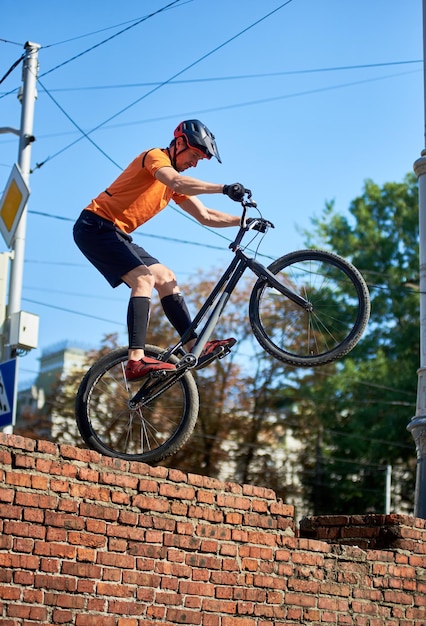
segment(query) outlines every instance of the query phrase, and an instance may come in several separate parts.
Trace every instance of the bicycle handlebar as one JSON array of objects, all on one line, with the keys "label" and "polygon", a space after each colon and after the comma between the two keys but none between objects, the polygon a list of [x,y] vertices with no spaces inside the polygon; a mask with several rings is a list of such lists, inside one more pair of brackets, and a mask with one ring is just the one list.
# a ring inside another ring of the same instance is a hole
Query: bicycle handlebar
[{"label": "bicycle handlebar", "polygon": [[229,248],[234,251],[239,245],[245,233],[252,229],[264,233],[270,228],[274,228],[274,224],[271,222],[261,217],[251,218],[247,218],[247,212],[249,208],[257,208],[257,203],[252,198],[252,193],[250,189],[245,189],[245,194],[248,198],[241,201],[243,209],[240,222],[240,228],[234,241],[230,244]]}]

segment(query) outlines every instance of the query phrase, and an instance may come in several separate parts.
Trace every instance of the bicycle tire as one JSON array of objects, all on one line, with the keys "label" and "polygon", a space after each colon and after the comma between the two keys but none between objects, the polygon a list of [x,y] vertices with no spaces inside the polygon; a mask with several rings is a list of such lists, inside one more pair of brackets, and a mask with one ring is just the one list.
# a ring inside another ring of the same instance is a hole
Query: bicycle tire
[{"label": "bicycle tire", "polygon": [[268,268],[284,284],[307,300],[312,304],[312,311],[305,310],[269,285],[267,279],[259,278],[253,287],[249,304],[249,316],[252,329],[257,340],[264,349],[274,357],[288,364],[299,367],[310,367],[324,365],[343,357],[353,349],[360,339],[368,323],[370,312],[370,300],[368,288],[361,274],[350,262],[331,252],[320,250],[301,250],[286,255],[273,262]]},{"label": "bicycle tire", "polygon": [[[128,357],[127,348],[118,348],[98,360],[88,371],[80,383],[75,402],[75,415],[78,428],[83,439],[88,447],[110,457],[155,464],[174,454],[187,442],[193,431],[198,416],[199,404],[198,390],[192,374],[188,371],[181,375],[152,401],[145,402],[143,406],[132,410],[129,406],[129,401],[147,378],[140,381],[125,381],[124,368]],[[145,350],[146,356],[157,357],[162,352],[160,348],[148,345]],[[178,362],[177,358],[171,355],[170,362]]]}]

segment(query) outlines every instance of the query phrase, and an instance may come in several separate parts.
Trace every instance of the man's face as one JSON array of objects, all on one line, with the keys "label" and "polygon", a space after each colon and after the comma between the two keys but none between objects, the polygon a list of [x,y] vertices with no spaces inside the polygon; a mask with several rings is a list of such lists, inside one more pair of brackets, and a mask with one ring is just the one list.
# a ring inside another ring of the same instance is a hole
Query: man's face
[{"label": "man's face", "polygon": [[197,150],[191,148],[187,148],[185,140],[181,137],[178,137],[176,143],[176,156],[175,158],[177,171],[181,172],[186,170],[192,167],[196,167],[199,161],[206,157],[203,156],[202,153]]}]

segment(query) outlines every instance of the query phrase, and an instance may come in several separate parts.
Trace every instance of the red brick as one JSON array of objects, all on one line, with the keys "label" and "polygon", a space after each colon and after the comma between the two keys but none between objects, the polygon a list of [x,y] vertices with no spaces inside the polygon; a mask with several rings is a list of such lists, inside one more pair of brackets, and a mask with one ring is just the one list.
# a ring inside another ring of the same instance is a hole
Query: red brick
[{"label": "red brick", "polygon": [[12,587],[8,585],[0,585],[0,598],[5,601],[16,601],[20,599],[21,594],[21,590],[17,587]]},{"label": "red brick", "polygon": [[0,518],[12,520],[12,519],[19,520],[22,516],[23,509],[24,508],[8,504],[2,504],[0,507]]},{"label": "red brick", "polygon": [[251,502],[249,498],[223,494],[218,494],[217,499],[217,504],[222,507],[225,507],[240,510],[246,510],[244,511],[250,510],[251,506]]},{"label": "red brick", "polygon": [[139,494],[134,497],[132,501],[132,505],[142,510],[152,511],[159,512],[167,512],[169,509],[169,502],[165,499],[161,499],[153,497],[143,495]]},{"label": "red brick", "polygon": [[202,624],[202,615],[199,611],[195,611],[188,609],[185,610],[172,608],[168,608],[166,612],[166,616],[169,621],[173,624],[190,624],[197,625]]},{"label": "red brick", "polygon": [[195,489],[192,487],[184,485],[173,485],[164,483],[160,485],[159,493],[162,496],[173,499],[188,500],[194,500],[195,496]]},{"label": "red brick", "polygon": [[70,489],[70,493],[71,497],[78,499],[91,500],[102,502],[110,502],[110,492],[108,488],[95,485],[83,484],[79,483],[71,485]]},{"label": "red brick", "polygon": [[53,541],[42,542],[40,541],[36,541],[34,547],[34,554],[46,556],[51,556],[60,558],[65,559],[74,559],[76,554],[76,548],[66,543],[57,543]]},{"label": "red brick", "polygon": [[0,435],[0,443],[5,445],[9,448],[23,449],[29,452],[34,452],[36,445],[36,441],[31,439],[26,438],[18,435],[12,435],[1,432]]},{"label": "red brick", "polygon": [[44,526],[40,526],[26,522],[13,521],[11,522],[5,522],[3,532],[7,534],[24,537],[31,537],[37,539],[43,539],[46,534],[46,530]]},{"label": "red brick", "polygon": [[117,508],[110,507],[96,504],[91,504],[82,502],[80,506],[80,515],[83,517],[92,517],[96,519],[102,519],[108,521],[117,521],[119,512]]},{"label": "red brick", "polygon": [[67,515],[69,514],[53,511],[46,511],[45,517],[45,521],[47,526],[52,526],[64,528],[70,530],[80,530],[84,529],[84,519],[81,518],[75,515]]},{"label": "red brick", "polygon": [[52,623],[55,624],[68,624],[72,622],[73,618],[73,613],[70,611],[59,609],[55,609],[52,614]]},{"label": "red brick", "polygon": [[58,452],[58,448],[57,444],[54,443],[49,441],[43,440],[37,440],[36,444],[38,452],[52,455],[57,456]]},{"label": "red brick", "polygon": [[81,467],[79,468],[78,469],[77,476],[80,481],[87,481],[91,483],[97,484],[99,481],[99,471],[91,468],[89,467]]},{"label": "red brick", "polygon": [[69,481],[67,481],[60,479],[51,479],[50,483],[50,487],[52,491],[63,493],[68,493],[70,484]]},{"label": "red brick", "polygon": [[186,483],[188,480],[187,474],[179,470],[171,468],[169,471],[168,475],[168,479],[174,482],[182,483]]},{"label": "red brick", "polygon": [[89,547],[97,548],[101,548],[105,546],[107,542],[106,538],[102,535],[90,534],[92,533],[76,532],[73,531],[68,533],[68,539],[70,544]]},{"label": "red brick", "polygon": [[30,474],[25,473],[11,472],[5,472],[5,478],[4,482],[8,484],[14,485],[16,486],[29,488],[31,485],[31,478]]},{"label": "red brick", "polygon": [[100,566],[82,562],[65,561],[62,566],[61,573],[66,575],[73,576],[80,578],[87,578],[100,579],[102,570]]},{"label": "red brick", "polygon": [[99,623],[99,626],[116,626],[116,616],[108,616],[102,615],[100,620],[94,623],[94,615],[89,613],[79,613],[76,617],[75,626],[95,626]]},{"label": "red brick", "polygon": [[[10,504],[14,501],[15,494],[15,490],[12,489],[0,488],[0,501],[2,502],[6,502]],[[4,517],[4,515],[1,516]]]},{"label": "red brick", "polygon": [[116,584],[108,582],[98,582],[96,586],[97,594],[101,596],[103,595],[117,598],[132,597],[134,594],[134,590],[133,588],[123,584]]},{"label": "red brick", "polygon": [[36,490],[43,491],[48,491],[49,479],[47,476],[35,475],[31,475],[31,487]]},{"label": "red brick", "polygon": [[135,560],[133,556],[121,554],[104,552],[99,552],[97,556],[97,563],[103,565],[112,566],[120,569],[134,569]]}]

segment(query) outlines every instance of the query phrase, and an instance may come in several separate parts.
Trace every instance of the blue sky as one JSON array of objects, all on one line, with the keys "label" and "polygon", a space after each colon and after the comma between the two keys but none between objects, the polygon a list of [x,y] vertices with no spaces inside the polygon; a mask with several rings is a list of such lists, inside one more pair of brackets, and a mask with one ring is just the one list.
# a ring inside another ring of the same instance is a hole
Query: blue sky
[{"label": "blue sky", "polygon": [[[312,217],[319,216],[326,202],[334,199],[336,208],[344,214],[368,178],[379,184],[403,179],[424,147],[424,104],[421,0],[401,0],[262,0],[182,0],[160,12],[171,0],[113,2],[96,0],[62,3],[52,0],[38,2],[2,0],[0,31],[0,79],[23,53],[26,40],[40,44],[38,97],[35,105],[34,142],[21,309],[40,316],[39,348],[20,360],[20,384],[35,377],[42,350],[65,339],[97,347],[106,333],[118,332],[124,344],[128,288],[113,290],[85,260],[72,242],[72,221],[96,194],[106,187],[135,156],[148,147],[168,145],[174,128],[182,119],[198,117],[215,133],[223,163],[203,162],[191,173],[199,178],[220,183],[241,182],[252,189],[262,214],[275,223],[260,251],[275,258],[303,246],[302,230],[310,227]],[[209,231],[192,222],[171,207],[140,229],[134,239],[175,270],[181,284],[192,279],[198,271],[221,267],[230,259],[226,237],[232,238],[234,230]],[[15,93],[21,80],[21,65],[0,84],[0,126],[20,127],[20,107]],[[0,135],[0,192],[18,155],[18,139],[9,133]],[[206,205],[234,213],[239,207],[223,196],[204,196]],[[81,132],[88,133],[94,146]],[[7,249],[2,240],[0,252]]]}]

